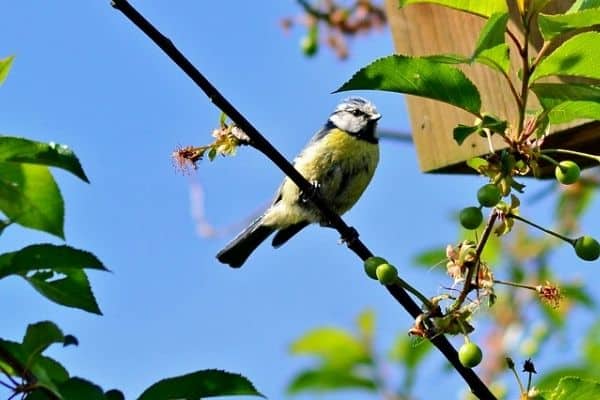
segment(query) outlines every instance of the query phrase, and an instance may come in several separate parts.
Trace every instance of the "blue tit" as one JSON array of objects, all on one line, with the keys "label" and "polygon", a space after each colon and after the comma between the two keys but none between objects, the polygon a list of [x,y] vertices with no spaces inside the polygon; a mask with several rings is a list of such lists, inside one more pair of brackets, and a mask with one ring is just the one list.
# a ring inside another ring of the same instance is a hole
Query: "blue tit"
[{"label": "blue tit", "polygon": [[[365,190],[373,176],[379,160],[378,139],[376,135],[376,125],[381,116],[372,103],[362,98],[354,97],[344,101],[337,106],[323,127],[310,141],[293,162],[294,166],[307,180],[313,184],[320,197],[325,200],[331,209],[340,215],[348,211],[357,201]],[[286,177],[280,187],[270,207],[217,254],[217,260],[233,267],[241,267],[253,251],[275,231],[272,245],[277,248],[312,222],[327,225],[319,211],[290,179]]]}]

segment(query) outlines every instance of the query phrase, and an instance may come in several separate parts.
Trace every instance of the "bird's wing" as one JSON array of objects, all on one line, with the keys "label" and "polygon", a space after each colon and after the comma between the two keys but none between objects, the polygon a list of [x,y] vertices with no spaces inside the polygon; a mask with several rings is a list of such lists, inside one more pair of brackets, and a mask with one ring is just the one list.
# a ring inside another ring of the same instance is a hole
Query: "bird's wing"
[{"label": "bird's wing", "polygon": [[[309,147],[320,140],[328,134],[331,129],[335,128],[335,126],[329,122],[323,126],[320,130],[316,132],[307,144],[299,154],[295,157],[294,161],[302,156],[303,152]],[[272,206],[281,200],[281,192],[285,179],[279,187],[271,204]]]}]

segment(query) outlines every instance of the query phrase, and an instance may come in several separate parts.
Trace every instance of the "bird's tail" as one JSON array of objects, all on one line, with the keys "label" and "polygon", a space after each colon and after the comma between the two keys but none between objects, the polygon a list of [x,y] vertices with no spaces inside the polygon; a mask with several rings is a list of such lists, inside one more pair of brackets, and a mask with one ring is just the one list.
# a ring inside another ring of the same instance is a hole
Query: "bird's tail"
[{"label": "bird's tail", "polygon": [[274,232],[274,228],[266,226],[262,224],[262,217],[260,217],[255,220],[243,231],[222,249],[216,256],[219,261],[232,267],[237,268],[241,267],[246,260],[255,249]]}]

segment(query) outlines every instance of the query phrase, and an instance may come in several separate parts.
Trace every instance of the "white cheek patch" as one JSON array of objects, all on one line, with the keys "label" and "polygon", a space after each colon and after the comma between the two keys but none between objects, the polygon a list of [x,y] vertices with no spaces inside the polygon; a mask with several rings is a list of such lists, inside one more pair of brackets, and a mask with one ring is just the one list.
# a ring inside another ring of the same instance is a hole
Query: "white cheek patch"
[{"label": "white cheek patch", "polygon": [[365,125],[365,123],[362,118],[358,117],[346,112],[339,112],[334,114],[330,118],[331,122],[337,127],[342,130],[352,133],[356,133],[360,132]]}]

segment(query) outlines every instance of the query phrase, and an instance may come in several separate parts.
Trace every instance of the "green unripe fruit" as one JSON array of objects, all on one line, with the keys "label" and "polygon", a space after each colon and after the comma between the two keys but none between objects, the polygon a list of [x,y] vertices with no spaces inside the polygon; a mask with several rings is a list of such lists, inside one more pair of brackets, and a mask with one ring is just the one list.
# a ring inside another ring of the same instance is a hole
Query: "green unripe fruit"
[{"label": "green unripe fruit", "polygon": [[460,211],[459,218],[460,222],[463,227],[467,229],[475,229],[480,226],[483,220],[483,215],[479,207],[467,207]]},{"label": "green unripe fruit", "polygon": [[468,368],[472,368],[476,366],[481,362],[482,358],[482,351],[475,343],[469,342],[461,346],[458,353],[459,360],[462,365]]},{"label": "green unripe fruit", "polygon": [[375,280],[379,280],[376,274],[376,270],[378,266],[382,264],[386,264],[387,262],[384,258],[378,257],[369,257],[364,263],[364,268],[367,275],[371,278]]},{"label": "green unripe fruit", "polygon": [[302,51],[306,56],[310,57],[314,56],[317,53],[318,49],[318,44],[316,39],[310,35],[305,37],[301,40],[301,47]]},{"label": "green unripe fruit", "polygon": [[578,179],[580,175],[580,169],[578,165],[572,161],[569,160],[560,162],[558,166],[556,166],[555,171],[555,175],[558,181],[563,184],[567,185],[575,183]]},{"label": "green unripe fruit", "polygon": [[598,241],[593,238],[589,236],[583,236],[576,239],[574,246],[577,256],[582,259],[588,261],[594,261],[600,257],[600,245]]},{"label": "green unripe fruit", "polygon": [[477,195],[478,200],[481,205],[485,207],[494,207],[501,200],[502,196],[500,189],[496,185],[492,184],[486,184],[479,189]]},{"label": "green unripe fruit", "polygon": [[396,268],[389,264],[385,263],[379,265],[376,269],[376,275],[381,284],[388,285],[393,284],[397,280],[398,276],[398,272]]}]

